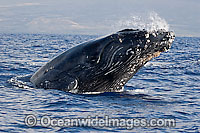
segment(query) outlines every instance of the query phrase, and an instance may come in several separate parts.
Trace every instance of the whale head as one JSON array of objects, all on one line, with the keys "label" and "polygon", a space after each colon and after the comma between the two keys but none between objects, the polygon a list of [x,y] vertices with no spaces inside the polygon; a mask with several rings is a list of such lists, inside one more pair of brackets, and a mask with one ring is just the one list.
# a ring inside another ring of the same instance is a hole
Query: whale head
[{"label": "whale head", "polygon": [[92,79],[88,81],[91,83],[82,82],[84,87],[81,90],[84,92],[90,92],[88,91],[97,92],[105,92],[122,91],[123,87],[133,76],[136,72],[150,60],[154,57],[160,56],[160,53],[169,50],[173,41],[175,37],[174,33],[163,30],[153,31],[149,32],[145,30],[126,29],[113,34],[108,36],[104,38],[97,39],[97,41],[93,43],[93,48],[90,44],[85,50],[90,54],[85,54],[88,58],[86,62],[89,62],[90,70],[87,74],[83,74],[85,79]]},{"label": "whale head", "polygon": [[77,93],[88,93],[117,92],[122,91],[124,86],[140,68],[146,64],[150,60],[154,57],[158,57],[161,52],[165,52],[170,48],[173,41],[175,37],[174,33],[163,30],[153,31],[149,32],[145,30],[125,29],[113,34],[90,41],[86,42],[68,50],[50,61],[42,67],[32,76],[30,80],[36,87],[50,89],[57,89],[70,92]]}]

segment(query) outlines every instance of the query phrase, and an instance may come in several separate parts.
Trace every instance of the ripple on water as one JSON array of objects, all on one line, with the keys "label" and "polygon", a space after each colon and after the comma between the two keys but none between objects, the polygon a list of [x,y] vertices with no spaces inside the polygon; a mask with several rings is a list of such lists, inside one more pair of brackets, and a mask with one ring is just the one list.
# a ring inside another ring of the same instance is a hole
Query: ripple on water
[{"label": "ripple on water", "polygon": [[174,42],[170,51],[162,54],[148,63],[126,84],[124,92],[118,93],[107,93],[92,95],[78,95],[56,90],[35,89],[33,85],[29,81],[30,76],[41,66],[54,57],[66,50],[75,46],[81,42],[97,37],[98,36],[76,35],[53,35],[31,34],[0,34],[0,48],[2,51],[0,54],[0,105],[0,132],[42,132],[46,131],[53,132],[57,131],[66,132],[94,132],[98,131],[105,132],[124,132],[125,128],[107,127],[102,128],[84,127],[68,127],[70,128],[52,127],[44,128],[39,125],[33,128],[27,127],[24,123],[24,119],[27,114],[33,114],[40,118],[44,115],[47,115],[58,118],[76,118],[80,117],[85,118],[89,115],[93,117],[97,115],[103,118],[105,115],[116,118],[169,118],[176,119],[176,127],[172,128],[135,128],[131,130],[126,130],[128,132],[198,132],[200,128],[200,123],[199,119],[200,113],[200,102],[199,98],[200,84],[199,59],[200,55],[199,46],[200,38],[177,37]]}]

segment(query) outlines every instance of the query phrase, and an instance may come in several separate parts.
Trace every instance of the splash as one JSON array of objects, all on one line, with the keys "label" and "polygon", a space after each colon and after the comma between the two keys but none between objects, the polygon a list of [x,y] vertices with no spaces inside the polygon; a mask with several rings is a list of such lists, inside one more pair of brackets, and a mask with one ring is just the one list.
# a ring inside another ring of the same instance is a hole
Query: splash
[{"label": "splash", "polygon": [[13,77],[9,80],[7,81],[10,83],[14,86],[25,89],[34,89],[34,87],[30,81],[30,79],[31,75],[29,74],[27,75],[21,75],[14,77]]},{"label": "splash", "polygon": [[148,31],[152,31],[161,29],[165,29],[167,31],[169,30],[169,26],[168,23],[155,12],[151,12],[146,15],[136,16],[138,15],[133,15],[129,18],[128,19],[126,18],[117,22],[113,27],[116,31],[116,29],[118,30],[127,28],[136,29],[141,29],[139,30],[146,29]]}]

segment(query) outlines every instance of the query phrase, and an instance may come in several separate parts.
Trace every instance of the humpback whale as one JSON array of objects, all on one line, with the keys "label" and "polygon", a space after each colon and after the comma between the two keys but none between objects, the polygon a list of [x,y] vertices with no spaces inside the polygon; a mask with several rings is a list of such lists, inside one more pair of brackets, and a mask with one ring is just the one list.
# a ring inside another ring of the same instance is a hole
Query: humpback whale
[{"label": "humpback whale", "polygon": [[165,52],[170,48],[175,36],[173,32],[166,31],[162,29],[155,31],[150,31],[134,29],[124,29],[113,34],[83,43],[64,52],[53,59],[47,63],[34,73],[30,79],[30,80],[34,85],[35,87],[47,89],[57,89],[65,91],[74,93],[111,92],[118,92],[122,91],[124,86],[133,76],[137,71],[149,61],[153,58],[159,56],[161,52]]}]

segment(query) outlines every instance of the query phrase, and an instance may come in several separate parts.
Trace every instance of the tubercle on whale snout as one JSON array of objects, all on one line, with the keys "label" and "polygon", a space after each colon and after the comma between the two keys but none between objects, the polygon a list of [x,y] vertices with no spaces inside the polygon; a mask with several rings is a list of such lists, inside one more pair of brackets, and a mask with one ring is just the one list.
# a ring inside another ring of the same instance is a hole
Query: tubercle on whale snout
[{"label": "tubercle on whale snout", "polygon": [[167,32],[165,36],[163,38],[161,44],[164,43],[165,44],[161,49],[161,50],[159,51],[164,52],[168,51],[171,47],[173,40],[174,42],[175,36],[174,32]]}]

